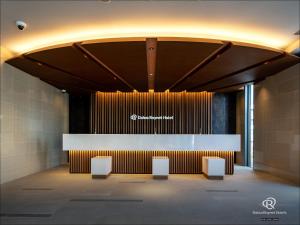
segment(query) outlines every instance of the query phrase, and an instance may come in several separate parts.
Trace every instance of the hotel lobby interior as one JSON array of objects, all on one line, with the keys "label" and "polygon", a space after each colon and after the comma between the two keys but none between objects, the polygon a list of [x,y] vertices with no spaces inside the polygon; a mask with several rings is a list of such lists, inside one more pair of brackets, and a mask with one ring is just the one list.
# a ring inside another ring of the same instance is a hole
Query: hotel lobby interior
[{"label": "hotel lobby interior", "polygon": [[300,198],[300,110],[300,0],[224,1],[146,1],[95,0],[87,1],[1,0],[0,148],[0,183],[1,187],[0,210],[1,224],[224,224],[295,224],[299,224]]}]

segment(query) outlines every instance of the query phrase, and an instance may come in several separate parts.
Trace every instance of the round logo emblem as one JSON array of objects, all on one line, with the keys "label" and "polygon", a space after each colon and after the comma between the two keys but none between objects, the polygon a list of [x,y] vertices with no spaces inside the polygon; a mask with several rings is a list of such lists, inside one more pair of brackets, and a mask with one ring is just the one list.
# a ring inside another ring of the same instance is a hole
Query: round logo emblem
[{"label": "round logo emblem", "polygon": [[136,114],[132,114],[130,117],[131,120],[136,120],[137,119],[137,115]]},{"label": "round logo emblem", "polygon": [[262,206],[268,209],[268,210],[275,209],[276,199],[272,197],[270,197],[266,198],[263,202],[262,200]]}]

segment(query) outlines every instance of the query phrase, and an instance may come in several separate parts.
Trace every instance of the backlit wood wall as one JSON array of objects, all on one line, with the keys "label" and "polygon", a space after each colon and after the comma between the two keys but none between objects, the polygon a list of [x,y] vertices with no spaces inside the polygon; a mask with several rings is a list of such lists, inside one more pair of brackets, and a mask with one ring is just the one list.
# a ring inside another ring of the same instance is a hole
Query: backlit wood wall
[{"label": "backlit wood wall", "polygon": [[[208,134],[212,133],[211,122],[212,94],[205,92],[186,93],[186,92],[175,93],[171,92],[153,93],[154,92],[109,93],[97,92],[91,96],[91,133],[115,134],[151,134],[155,133],[162,134]],[[90,162],[92,157],[99,156],[112,156],[112,173],[152,173],[152,156],[165,156],[169,157],[170,163],[170,173],[189,173],[193,174],[202,173],[202,156],[218,156],[225,159],[226,169],[226,174],[233,174],[234,156],[234,152],[206,151],[160,151],[156,151],[69,151],[70,169],[70,173],[90,173]],[[174,120],[130,120],[132,114],[143,116],[174,116]]]},{"label": "backlit wood wall", "polygon": [[[117,93],[97,92],[91,96],[91,133],[96,133],[111,134],[115,133],[120,134],[149,134],[153,133],[162,134],[211,134],[211,115],[212,93],[204,92],[153,92],[137,92]],[[131,120],[129,116],[133,114],[144,116],[174,116],[174,120]]]},{"label": "backlit wood wall", "polygon": [[234,170],[234,151],[69,151],[70,155],[70,173],[90,173],[90,166],[91,158],[97,156],[112,156],[112,173],[137,173],[148,174],[152,173],[152,156],[168,156],[170,161],[169,162],[169,170],[171,174],[193,174],[202,173],[202,156],[216,156],[221,157],[225,159],[225,174],[233,174]]}]

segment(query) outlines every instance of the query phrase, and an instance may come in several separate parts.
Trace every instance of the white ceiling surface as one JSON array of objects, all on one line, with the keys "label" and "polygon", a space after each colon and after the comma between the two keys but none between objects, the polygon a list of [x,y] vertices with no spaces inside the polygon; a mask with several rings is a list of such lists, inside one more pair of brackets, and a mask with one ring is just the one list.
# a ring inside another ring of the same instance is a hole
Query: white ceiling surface
[{"label": "white ceiling surface", "polygon": [[[281,1],[116,1],[112,0],[109,4],[101,1],[30,1],[18,1],[10,0],[8,1],[1,1],[1,47],[15,53],[21,53],[20,51],[30,50],[37,48],[42,47],[42,44],[55,44],[54,40],[47,42],[47,38],[60,34],[73,34],[90,29],[99,28],[98,32],[101,34],[101,28],[105,34],[105,28],[114,28],[114,31],[118,31],[122,32],[122,28],[127,27],[141,27],[147,29],[147,27],[159,27],[178,26],[178,36],[185,36],[184,29],[181,32],[180,28],[190,27],[195,30],[200,29],[204,25],[213,29],[218,29],[243,32],[247,35],[259,35],[263,38],[270,39],[274,39],[281,43],[276,46],[283,49],[298,38],[294,33],[299,30],[299,1],[289,1],[285,0]],[[23,31],[19,31],[15,25],[15,21],[20,19],[23,20],[28,24],[28,28]],[[61,42],[72,40],[72,37],[68,37],[59,41]],[[29,43],[33,44],[30,49],[23,46]],[[41,46],[37,44],[41,42]],[[87,37],[83,35],[82,38]]]}]

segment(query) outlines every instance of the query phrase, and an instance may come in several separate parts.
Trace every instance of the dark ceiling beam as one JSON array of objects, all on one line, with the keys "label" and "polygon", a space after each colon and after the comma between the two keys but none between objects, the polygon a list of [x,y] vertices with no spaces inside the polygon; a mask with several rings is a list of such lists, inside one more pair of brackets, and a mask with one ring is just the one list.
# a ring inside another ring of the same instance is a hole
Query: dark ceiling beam
[{"label": "dark ceiling beam", "polygon": [[68,76],[74,78],[72,79],[80,80],[80,81],[92,86],[96,88],[97,89],[99,89],[103,87],[103,85],[101,84],[96,83],[95,81],[91,81],[86,79],[81,78],[81,77],[67,71],[58,67],[54,66],[39,60],[33,58],[28,55],[24,54],[20,57],[22,57],[34,63],[35,63],[40,66],[44,66],[51,69],[61,72]]},{"label": "dark ceiling beam", "polygon": [[71,85],[59,82],[56,81],[56,80],[41,78],[39,79],[51,85],[60,89],[64,89],[68,91],[68,90],[72,89],[73,91],[73,89],[80,90],[86,92],[93,93],[91,92],[96,92],[97,90],[90,89],[81,87],[76,86],[78,85],[73,85],[73,84]]},{"label": "dark ceiling beam", "polygon": [[244,82],[237,83],[229,85],[222,87],[211,89],[207,91],[211,92],[215,92],[223,90],[234,87],[238,87],[242,85],[244,86],[244,85],[253,83],[254,84],[255,84],[265,79],[266,78],[259,78],[261,79],[252,80]]},{"label": "dark ceiling beam", "polygon": [[128,87],[133,90],[135,90],[136,89],[123,78],[110,68],[94,55],[89,51],[80,44],[82,43],[75,43],[74,42],[73,47],[78,50],[85,56],[86,56],[95,63],[106,70],[107,71],[112,75],[114,79],[116,78],[118,79],[124,84]]},{"label": "dark ceiling beam", "polygon": [[71,84],[57,80],[58,79],[52,79],[51,77],[51,79],[43,77],[38,77],[39,79],[48,83],[50,83],[54,86],[56,87],[58,86],[62,88],[62,89],[73,88],[71,87],[78,89],[84,90],[92,92],[98,91],[98,89],[94,89],[83,87],[77,85]]},{"label": "dark ceiling beam", "polygon": [[258,63],[248,66],[244,68],[230,73],[219,77],[217,78],[193,87],[187,90],[190,91],[196,90],[202,91],[200,90],[205,90],[207,86],[211,84],[233,76],[247,71],[263,65],[266,65],[282,58],[287,54],[283,52],[281,54],[269,59],[264,60]]},{"label": "dark ceiling beam", "polygon": [[156,65],[157,46],[157,38],[146,38],[146,46],[147,64],[148,82],[148,89],[150,90],[154,90],[155,86]]},{"label": "dark ceiling beam", "polygon": [[223,45],[209,55],[203,60],[189,71],[185,74],[167,89],[171,90],[173,89],[177,86],[183,82],[204,67],[217,58],[226,51],[232,46],[232,43],[230,42],[223,42]]}]

